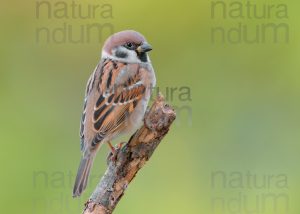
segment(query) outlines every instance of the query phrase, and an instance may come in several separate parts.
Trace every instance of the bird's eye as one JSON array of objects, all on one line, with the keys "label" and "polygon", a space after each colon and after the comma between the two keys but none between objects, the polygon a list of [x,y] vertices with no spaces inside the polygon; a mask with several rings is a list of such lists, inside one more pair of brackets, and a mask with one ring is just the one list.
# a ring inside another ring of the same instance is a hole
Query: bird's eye
[{"label": "bird's eye", "polygon": [[135,45],[133,43],[129,42],[125,44],[125,46],[126,48],[131,50],[135,49]]}]

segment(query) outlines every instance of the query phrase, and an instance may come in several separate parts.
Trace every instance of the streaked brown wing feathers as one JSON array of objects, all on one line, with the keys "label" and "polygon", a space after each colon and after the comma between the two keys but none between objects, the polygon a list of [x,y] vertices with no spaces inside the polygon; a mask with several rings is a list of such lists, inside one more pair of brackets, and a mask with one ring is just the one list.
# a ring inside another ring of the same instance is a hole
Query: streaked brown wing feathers
[{"label": "streaked brown wing feathers", "polygon": [[93,126],[95,131],[101,134],[103,138],[110,133],[116,132],[120,129],[125,126],[126,117],[129,117],[134,110],[137,105],[141,100],[145,91],[145,87],[140,81],[139,75],[129,78],[124,84],[117,87],[113,84],[117,77],[120,72],[125,65],[121,63],[116,63],[111,62],[107,63],[102,75],[102,84],[99,85],[100,91],[103,92],[99,97],[94,107],[93,121],[94,125]]}]

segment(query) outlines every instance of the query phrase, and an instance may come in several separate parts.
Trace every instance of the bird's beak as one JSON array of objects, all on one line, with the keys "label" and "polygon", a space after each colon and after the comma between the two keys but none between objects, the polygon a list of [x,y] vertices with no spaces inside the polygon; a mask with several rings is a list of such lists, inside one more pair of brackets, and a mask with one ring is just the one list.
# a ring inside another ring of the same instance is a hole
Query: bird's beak
[{"label": "bird's beak", "polygon": [[151,51],[152,49],[151,45],[147,43],[145,43],[141,44],[141,45],[137,47],[136,51],[139,53],[145,53]]}]

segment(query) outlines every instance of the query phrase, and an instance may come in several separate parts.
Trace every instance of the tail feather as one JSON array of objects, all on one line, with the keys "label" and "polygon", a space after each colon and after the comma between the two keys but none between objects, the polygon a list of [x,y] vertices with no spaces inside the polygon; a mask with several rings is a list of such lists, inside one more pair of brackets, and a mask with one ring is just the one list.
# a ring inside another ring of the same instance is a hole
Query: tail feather
[{"label": "tail feather", "polygon": [[78,170],[74,186],[73,191],[73,197],[77,197],[81,195],[82,193],[86,188],[88,181],[88,179],[93,162],[94,158],[95,157],[91,156],[86,157],[84,156],[81,160]]}]

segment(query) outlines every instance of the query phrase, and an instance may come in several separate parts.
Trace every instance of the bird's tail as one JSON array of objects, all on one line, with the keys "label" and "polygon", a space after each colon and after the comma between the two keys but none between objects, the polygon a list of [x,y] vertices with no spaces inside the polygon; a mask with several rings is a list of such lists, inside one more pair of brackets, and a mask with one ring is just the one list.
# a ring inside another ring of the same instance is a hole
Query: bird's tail
[{"label": "bird's tail", "polygon": [[94,155],[84,155],[81,160],[78,170],[74,186],[73,191],[73,197],[77,197],[81,195],[82,193],[86,188],[88,182],[88,178],[90,173],[91,168],[93,164],[94,159]]}]

